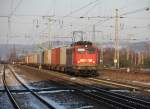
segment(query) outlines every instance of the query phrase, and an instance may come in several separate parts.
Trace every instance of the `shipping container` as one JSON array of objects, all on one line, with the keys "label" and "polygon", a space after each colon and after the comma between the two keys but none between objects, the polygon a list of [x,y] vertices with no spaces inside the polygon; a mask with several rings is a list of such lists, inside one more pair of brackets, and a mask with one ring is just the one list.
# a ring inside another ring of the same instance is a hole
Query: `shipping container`
[{"label": "shipping container", "polygon": [[57,65],[60,64],[60,48],[54,48],[53,50],[52,48],[51,59],[51,64]]},{"label": "shipping container", "polygon": [[38,62],[38,55],[39,54],[35,53],[33,55],[33,64],[37,64]]},{"label": "shipping container", "polygon": [[44,64],[44,52],[42,51],[41,50],[38,54],[38,64]]},{"label": "shipping container", "polygon": [[44,52],[44,64],[51,64],[51,50],[46,49]]},{"label": "shipping container", "polygon": [[61,47],[60,50],[60,63],[61,65],[65,65],[66,63],[66,53],[67,47]]},{"label": "shipping container", "polygon": [[32,64],[33,62],[33,55],[31,54],[29,55],[28,56],[28,60],[29,64]]},{"label": "shipping container", "polygon": [[28,64],[29,63],[28,58],[28,56],[25,56],[25,63]]},{"label": "shipping container", "polygon": [[47,64],[51,64],[51,50],[48,50],[48,60]]},{"label": "shipping container", "polygon": [[31,61],[30,62],[32,65],[34,62],[34,58],[33,53],[30,58]]},{"label": "shipping container", "polygon": [[44,64],[47,64],[48,62],[48,49],[44,50]]}]

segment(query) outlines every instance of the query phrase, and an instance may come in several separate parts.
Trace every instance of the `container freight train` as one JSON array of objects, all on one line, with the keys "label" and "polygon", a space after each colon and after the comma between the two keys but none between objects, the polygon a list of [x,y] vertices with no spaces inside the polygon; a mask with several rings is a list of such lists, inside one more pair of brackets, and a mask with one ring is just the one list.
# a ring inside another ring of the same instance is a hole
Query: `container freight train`
[{"label": "container freight train", "polygon": [[71,75],[82,76],[88,76],[97,75],[97,65],[99,62],[99,51],[97,47],[91,44],[93,43],[85,41],[80,41],[74,43],[70,46],[55,48],[49,50],[49,49],[44,50],[43,52],[32,54],[25,56],[25,64],[35,67],[42,67],[40,68],[51,70],[64,72]]}]

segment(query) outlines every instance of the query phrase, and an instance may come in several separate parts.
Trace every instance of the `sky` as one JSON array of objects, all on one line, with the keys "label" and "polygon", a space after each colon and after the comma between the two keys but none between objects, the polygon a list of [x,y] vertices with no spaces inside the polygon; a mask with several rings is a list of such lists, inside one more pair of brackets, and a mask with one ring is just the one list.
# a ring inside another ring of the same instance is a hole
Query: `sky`
[{"label": "sky", "polygon": [[[65,38],[68,37],[72,37],[74,31],[83,31],[84,40],[92,40],[93,34],[93,25],[95,25],[95,40],[98,42],[110,41],[114,39],[115,35],[115,18],[109,18],[115,16],[115,9],[119,9],[118,14],[124,18],[119,19],[120,29],[119,34],[120,32],[120,40],[125,41],[129,36],[131,41],[139,41],[150,40],[150,10],[148,11],[145,10],[145,6],[150,8],[150,0],[0,0],[0,44],[8,43],[9,44],[38,44],[46,41],[53,40],[71,40],[71,38]],[[80,33],[76,34],[76,39],[79,40]],[[48,23],[49,17],[50,15],[50,23]],[[8,23],[8,15],[9,19],[10,23]],[[122,15],[126,13],[126,15]]]}]

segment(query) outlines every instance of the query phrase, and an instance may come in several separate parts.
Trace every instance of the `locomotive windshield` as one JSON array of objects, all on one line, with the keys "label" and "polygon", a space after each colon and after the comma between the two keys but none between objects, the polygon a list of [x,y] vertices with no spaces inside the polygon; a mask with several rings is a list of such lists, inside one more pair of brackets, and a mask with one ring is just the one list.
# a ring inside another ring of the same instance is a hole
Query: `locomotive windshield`
[{"label": "locomotive windshield", "polygon": [[94,54],[95,52],[95,48],[85,48],[87,49],[83,48],[79,48],[77,49],[78,53],[83,54],[86,50],[86,53],[90,54]]},{"label": "locomotive windshield", "polygon": [[91,54],[95,53],[95,48],[88,48],[87,52],[89,53],[87,54]]},{"label": "locomotive windshield", "polygon": [[78,48],[77,51],[81,54],[83,54],[85,50],[84,48]]}]

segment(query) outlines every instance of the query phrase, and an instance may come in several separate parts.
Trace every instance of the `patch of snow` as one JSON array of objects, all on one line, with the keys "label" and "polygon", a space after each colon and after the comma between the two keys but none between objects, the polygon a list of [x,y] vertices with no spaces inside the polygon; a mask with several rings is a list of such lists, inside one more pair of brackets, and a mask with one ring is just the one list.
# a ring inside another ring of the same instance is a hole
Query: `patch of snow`
[{"label": "patch of snow", "polygon": [[16,72],[15,74],[22,83],[26,85],[29,89],[36,89],[36,88],[31,86],[27,84],[25,80],[21,77],[20,78],[20,74],[19,76]]},{"label": "patch of snow", "polygon": [[49,98],[45,96],[40,96],[55,108],[58,109],[65,109],[67,108],[63,106],[54,101]]},{"label": "patch of snow", "polygon": [[83,106],[79,108],[75,108],[78,109],[83,109],[94,108],[94,106]]},{"label": "patch of snow", "polygon": [[19,75],[20,77],[25,78],[27,76],[23,75]]},{"label": "patch of snow", "polygon": [[109,91],[116,92],[131,92],[128,90],[111,90]]},{"label": "patch of snow", "polygon": [[77,78],[74,77],[70,78],[70,80],[77,80],[75,79]]},{"label": "patch of snow", "polygon": [[54,93],[67,92],[73,92],[75,90],[55,90],[53,91],[41,91],[38,93]]},{"label": "patch of snow", "polygon": [[14,96],[16,93],[16,95],[20,94],[24,94],[22,95],[26,94],[30,94],[30,92],[21,92],[17,93],[19,92],[15,93],[13,91]]},{"label": "patch of snow", "polygon": [[150,90],[145,90],[149,92],[150,92]]},{"label": "patch of snow", "polygon": [[37,104],[37,101],[33,100],[31,103],[30,101],[28,105],[27,103],[27,107],[30,106],[32,106],[33,109],[39,109],[43,108],[46,109],[46,107],[44,107],[40,104],[41,103]]},{"label": "patch of snow", "polygon": [[150,85],[150,82],[145,82],[137,81],[133,81],[131,82],[142,84],[146,85]]},{"label": "patch of snow", "polygon": [[46,87],[44,88],[39,88],[43,90],[48,89],[52,89],[57,87]]},{"label": "patch of snow", "polygon": [[9,72],[6,68],[5,73],[5,74],[9,74]]}]

